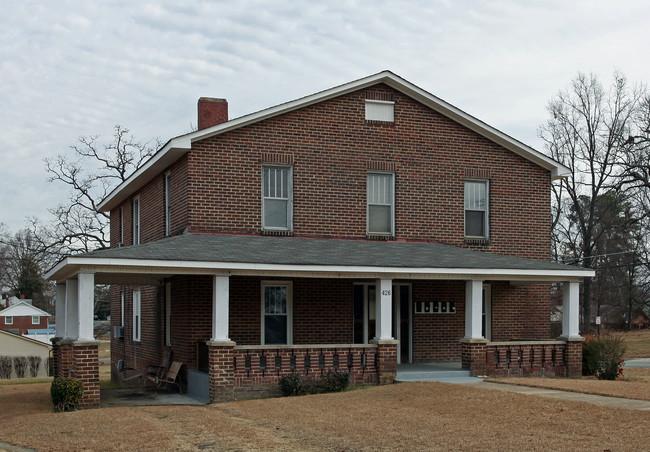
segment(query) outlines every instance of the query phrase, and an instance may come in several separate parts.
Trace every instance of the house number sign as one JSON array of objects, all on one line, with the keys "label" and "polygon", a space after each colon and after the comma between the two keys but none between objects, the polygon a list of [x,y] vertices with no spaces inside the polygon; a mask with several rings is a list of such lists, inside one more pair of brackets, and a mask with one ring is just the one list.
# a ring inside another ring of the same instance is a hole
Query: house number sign
[{"label": "house number sign", "polygon": [[391,290],[382,290],[381,295],[384,296],[391,296]]}]

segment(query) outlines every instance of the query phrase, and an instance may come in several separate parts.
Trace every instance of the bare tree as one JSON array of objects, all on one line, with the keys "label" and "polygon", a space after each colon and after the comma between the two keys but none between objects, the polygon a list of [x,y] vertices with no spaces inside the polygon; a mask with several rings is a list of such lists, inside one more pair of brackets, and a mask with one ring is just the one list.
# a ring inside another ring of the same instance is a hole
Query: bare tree
[{"label": "bare tree", "polygon": [[[608,233],[608,226],[600,220],[607,214],[607,205],[598,213],[597,205],[606,193],[619,187],[619,177],[623,172],[626,152],[629,148],[628,140],[635,127],[635,115],[642,98],[640,90],[629,88],[625,77],[615,73],[609,91],[605,91],[595,75],[578,74],[567,89],[560,91],[547,107],[550,118],[538,131],[550,156],[570,169],[570,175],[554,184],[553,229],[554,253],[559,260],[593,269],[596,246],[603,235]],[[583,331],[589,328],[591,320],[591,280],[586,280],[583,288],[582,311]]]},{"label": "bare tree", "polygon": [[[44,227],[43,243],[60,254],[71,254],[105,248],[110,245],[109,215],[98,210],[99,203],[116,187],[124,181],[148,159],[160,146],[159,139],[154,139],[143,143],[136,140],[126,128],[115,125],[111,143],[101,144],[98,136],[81,136],[77,144],[70,147],[72,153],[44,160],[47,172],[50,174],[49,181],[65,184],[69,187],[69,199],[50,211],[55,216],[52,226]],[[41,226],[34,222],[31,226],[33,230]]]}]

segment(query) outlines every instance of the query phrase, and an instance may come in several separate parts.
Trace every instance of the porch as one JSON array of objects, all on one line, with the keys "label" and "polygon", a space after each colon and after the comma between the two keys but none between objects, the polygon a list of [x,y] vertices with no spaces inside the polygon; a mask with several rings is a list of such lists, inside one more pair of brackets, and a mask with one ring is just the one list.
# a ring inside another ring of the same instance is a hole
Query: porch
[{"label": "porch", "polygon": [[[531,369],[549,369],[546,349],[513,349],[491,348],[486,283],[501,298],[494,335],[507,338],[514,331],[525,331],[524,323],[507,323],[509,306],[528,306],[520,301],[529,291],[536,294],[534,300],[526,302],[541,316],[545,305],[537,303],[550,282],[562,282],[564,295],[563,341],[550,354],[550,361],[579,362],[578,335],[578,281],[591,272],[561,265],[479,252],[432,243],[388,243],[311,239],[194,235],[188,234],[138,246],[105,250],[66,259],[46,275],[57,282],[57,328],[55,376],[77,376],[87,389],[83,406],[88,408],[100,405],[93,367],[92,310],[94,284],[133,285],[130,305],[115,306],[114,327],[122,323],[124,344],[140,359],[154,359],[163,347],[172,347],[187,370],[206,369],[210,400],[214,402],[268,395],[277,389],[278,379],[294,371],[317,376],[332,368],[350,373],[355,384],[391,384],[397,377],[397,364],[431,360],[431,345],[445,338],[449,356],[462,357],[462,367],[475,376],[505,369],[512,371],[514,363],[532,362]],[[207,358],[201,367],[193,351],[196,344],[206,344]],[[173,331],[182,320],[195,328],[183,336]],[[565,363],[563,371],[570,376],[577,370],[576,365]]]}]

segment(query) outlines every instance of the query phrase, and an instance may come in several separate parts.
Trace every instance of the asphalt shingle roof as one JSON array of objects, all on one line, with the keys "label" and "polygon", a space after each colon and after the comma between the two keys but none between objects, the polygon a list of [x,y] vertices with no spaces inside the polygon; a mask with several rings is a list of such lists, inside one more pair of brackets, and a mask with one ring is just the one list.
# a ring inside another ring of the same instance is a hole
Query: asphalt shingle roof
[{"label": "asphalt shingle roof", "polygon": [[585,270],[580,267],[574,267],[556,263],[475,251],[437,243],[326,239],[223,235],[185,234],[139,245],[95,251],[75,257],[177,261],[303,265],[426,268],[538,270],[557,271]]}]

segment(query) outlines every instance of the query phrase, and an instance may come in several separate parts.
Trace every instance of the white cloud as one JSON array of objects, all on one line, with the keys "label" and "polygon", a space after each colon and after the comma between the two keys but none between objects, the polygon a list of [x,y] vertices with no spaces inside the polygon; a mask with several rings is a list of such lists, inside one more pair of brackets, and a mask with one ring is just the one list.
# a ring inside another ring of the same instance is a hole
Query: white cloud
[{"label": "white cloud", "polygon": [[0,19],[0,96],[2,100],[0,146],[0,221],[17,230],[26,215],[47,217],[47,209],[63,198],[63,191],[45,183],[42,158],[66,151],[80,135],[99,134],[109,137],[114,124],[122,124],[144,139],[159,135],[163,140],[187,131],[196,120],[196,102],[199,96],[227,97],[232,118],[388,69],[475,116],[533,146],[539,145],[535,130],[545,120],[545,103],[579,71],[595,72],[606,82],[614,69],[619,69],[633,81],[645,81],[650,68],[646,57],[650,52],[645,23],[650,7],[644,2],[575,1],[448,1],[412,0],[403,2],[360,0],[312,2],[288,2],[284,0],[202,1],[187,3],[167,0],[145,3],[127,1],[87,2],[69,0],[61,2],[8,2]]}]

